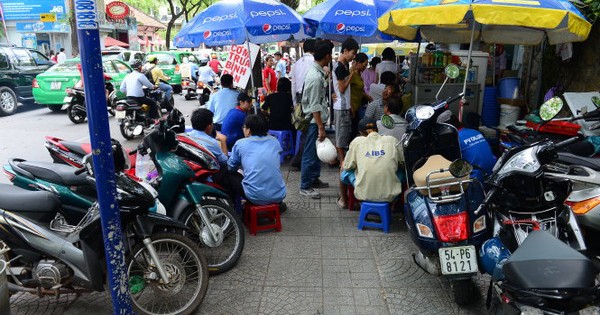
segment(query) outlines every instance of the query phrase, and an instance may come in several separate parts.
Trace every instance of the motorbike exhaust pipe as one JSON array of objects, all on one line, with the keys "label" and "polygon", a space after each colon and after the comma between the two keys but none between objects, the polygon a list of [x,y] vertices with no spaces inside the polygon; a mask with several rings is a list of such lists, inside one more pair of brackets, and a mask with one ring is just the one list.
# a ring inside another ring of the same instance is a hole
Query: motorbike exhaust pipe
[{"label": "motorbike exhaust pipe", "polygon": [[430,258],[426,256],[420,251],[415,254],[413,254],[413,258],[414,262],[426,272],[430,274],[438,276],[441,275],[441,271],[438,260],[433,260]]}]

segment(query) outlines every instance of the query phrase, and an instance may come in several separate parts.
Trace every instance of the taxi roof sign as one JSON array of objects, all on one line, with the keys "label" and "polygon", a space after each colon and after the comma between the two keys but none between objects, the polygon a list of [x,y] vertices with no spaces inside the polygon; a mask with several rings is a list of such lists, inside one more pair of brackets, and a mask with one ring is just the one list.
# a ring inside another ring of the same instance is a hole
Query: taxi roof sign
[{"label": "taxi roof sign", "polygon": [[40,21],[43,22],[56,22],[56,13],[41,13],[40,16]]}]

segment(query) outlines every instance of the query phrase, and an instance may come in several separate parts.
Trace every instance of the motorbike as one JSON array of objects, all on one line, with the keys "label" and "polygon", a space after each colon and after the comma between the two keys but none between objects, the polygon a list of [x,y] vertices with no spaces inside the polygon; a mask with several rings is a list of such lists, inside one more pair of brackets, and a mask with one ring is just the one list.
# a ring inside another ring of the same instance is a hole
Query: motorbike
[{"label": "motorbike", "polygon": [[[149,112],[150,106],[146,104],[140,104],[136,101],[128,99],[117,101],[115,108],[115,116],[118,121],[121,134],[125,139],[130,140],[142,134],[146,130],[152,129],[155,124],[154,120],[150,118]],[[172,96],[167,100],[163,91],[159,89],[145,89],[146,96],[156,101],[162,114],[174,108],[174,100]]]},{"label": "motorbike", "polygon": [[[68,224],[63,216],[68,216],[69,209],[64,209],[55,193],[46,191],[30,191],[14,186],[2,184],[0,188],[0,254],[7,263],[8,289],[13,292],[27,292],[40,296],[75,293],[79,294],[105,290],[107,277],[106,261],[103,240],[98,235],[102,234],[98,204],[94,203],[77,224]],[[122,150],[113,145],[120,212],[124,238],[123,249],[126,259],[126,275],[134,309],[138,314],[190,314],[199,306],[205,296],[208,284],[208,268],[205,258],[197,246],[182,233],[176,233],[187,229],[185,225],[168,217],[148,210],[157,206],[157,193],[149,186],[132,179],[122,171],[127,168],[127,158]],[[76,170],[71,169],[72,174],[93,174],[93,164],[89,155],[84,158],[84,168]],[[87,177],[89,181],[93,182],[93,177]]]},{"label": "motorbike", "polygon": [[[234,267],[242,253],[245,240],[243,228],[239,217],[235,214],[229,198],[222,188],[207,179],[219,170],[219,164],[215,157],[207,150],[188,137],[176,134],[165,124],[144,139],[145,145],[129,153],[129,158],[132,162],[134,154],[147,154],[149,149],[160,176],[150,182],[159,192],[159,199],[167,208],[167,215],[184,223],[189,227],[188,234],[201,248],[207,258],[210,274],[219,274]],[[4,167],[5,173],[13,184],[26,189],[51,191],[56,192],[65,206],[71,209],[70,221],[77,220],[96,199],[95,187],[87,185],[85,181],[71,174],[69,166],[50,163],[25,161],[20,159],[12,159]],[[126,172],[132,177],[137,172],[133,168]],[[169,143],[164,142],[165,137],[169,137]]]},{"label": "motorbike", "polygon": [[[593,288],[596,269],[589,266],[593,263],[579,253],[587,250],[583,236],[571,207],[564,203],[572,189],[571,180],[554,174],[552,164],[557,158],[557,151],[575,142],[579,141],[579,137],[573,137],[558,143],[549,140],[545,140],[511,149],[502,155],[495,166],[486,184],[491,188],[476,213],[486,212],[492,219],[493,236],[482,245],[479,254],[484,271],[492,276],[488,304],[494,308],[500,308],[510,315],[515,311],[526,312],[532,308],[553,314],[561,314],[579,310],[598,298],[599,288]],[[540,113],[544,122],[551,119],[561,110],[544,104]],[[553,277],[542,276],[543,270],[552,270]],[[578,301],[578,296],[584,297]]]},{"label": "motorbike", "polygon": [[[408,123],[407,131],[400,142],[404,155],[408,189],[405,194],[405,220],[412,240],[420,250],[413,257],[415,263],[430,274],[444,276],[449,280],[454,300],[458,305],[465,305],[472,301],[475,293],[472,278],[479,270],[477,255],[478,248],[489,236],[487,215],[474,213],[484,198],[484,187],[478,180],[470,177],[472,166],[462,159],[457,129],[453,125],[436,122],[437,117],[449,108],[450,103],[462,97],[462,93],[445,100],[437,101],[430,105],[416,105],[408,110],[406,116]],[[447,77],[458,76],[458,66],[451,65],[446,68]],[[384,116],[381,123],[388,128],[393,128],[394,123],[390,116]]]},{"label": "motorbike", "polygon": [[[81,79],[73,88],[67,88],[66,91],[67,95],[62,102],[64,102],[63,109],[66,109],[68,118],[75,124],[83,123],[87,116],[87,111],[85,101],[85,93]],[[107,96],[107,109],[110,115],[115,116],[115,108],[117,100],[116,90],[114,88],[113,84],[109,82],[112,78],[105,74],[105,89]]]}]

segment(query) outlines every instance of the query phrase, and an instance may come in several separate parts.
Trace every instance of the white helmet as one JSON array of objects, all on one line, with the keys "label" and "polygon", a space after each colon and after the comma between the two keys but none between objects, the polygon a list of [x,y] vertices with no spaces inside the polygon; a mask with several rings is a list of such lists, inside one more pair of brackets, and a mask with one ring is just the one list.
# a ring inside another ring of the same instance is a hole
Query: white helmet
[{"label": "white helmet", "polygon": [[335,147],[332,143],[328,138],[324,138],[326,139],[320,143],[317,139],[316,144],[316,149],[318,158],[323,162],[327,163],[331,163],[335,161],[337,158],[337,151]]}]

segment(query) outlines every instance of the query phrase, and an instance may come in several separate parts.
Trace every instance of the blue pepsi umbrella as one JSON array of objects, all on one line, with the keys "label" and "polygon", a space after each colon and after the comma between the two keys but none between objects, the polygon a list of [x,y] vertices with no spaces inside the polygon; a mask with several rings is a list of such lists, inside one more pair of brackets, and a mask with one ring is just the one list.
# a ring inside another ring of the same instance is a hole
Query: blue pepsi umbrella
[{"label": "blue pepsi umbrella", "polygon": [[189,22],[182,27],[182,28],[174,38],[173,41],[174,45],[178,48],[194,48],[199,46],[200,45],[196,43],[190,38],[187,35],[189,31],[192,27],[194,22],[201,16],[199,15],[194,16]]},{"label": "blue pepsi umbrella", "polygon": [[[370,43],[389,42],[395,40],[402,40],[402,38],[386,34],[378,30],[378,18],[397,2],[394,0],[329,0],[312,8],[303,15],[305,19],[315,31],[315,36],[340,42],[351,36],[362,43]],[[406,39],[413,40],[414,37]]]},{"label": "blue pepsi umbrella", "polygon": [[181,38],[182,43],[190,42],[198,46],[203,43],[208,46],[217,46],[237,44],[241,44],[247,41],[257,44],[288,40],[291,36],[295,39],[305,39],[315,33],[299,14],[286,5],[274,0],[223,0],[212,5],[195,17],[185,28],[185,33],[180,32],[175,38]]}]

